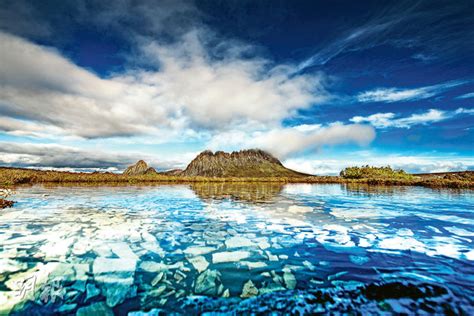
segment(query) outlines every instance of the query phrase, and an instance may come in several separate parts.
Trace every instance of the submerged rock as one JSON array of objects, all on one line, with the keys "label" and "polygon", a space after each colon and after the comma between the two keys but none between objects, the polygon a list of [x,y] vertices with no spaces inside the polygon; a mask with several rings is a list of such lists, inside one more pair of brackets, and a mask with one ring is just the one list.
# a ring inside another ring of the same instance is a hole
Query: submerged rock
[{"label": "submerged rock", "polygon": [[97,302],[99,303],[94,303],[88,306],[79,308],[77,311],[76,316],[89,316],[96,315],[109,316],[113,316],[114,314],[112,310],[103,302]]},{"label": "submerged rock", "polygon": [[137,261],[134,259],[121,259],[123,258],[118,259],[104,258],[99,257],[94,260],[93,267],[93,274],[113,273],[134,272],[136,268]]},{"label": "submerged rock", "polygon": [[257,288],[251,280],[248,280],[244,285],[242,292],[241,297],[244,298],[252,297],[258,295],[259,292]]},{"label": "submerged rock", "polygon": [[164,275],[164,272],[160,272],[151,282],[152,287],[153,286],[155,286],[163,279]]},{"label": "submerged rock", "polygon": [[285,272],[283,275],[283,279],[287,288],[290,289],[294,289],[296,286],[297,281],[296,280],[295,276],[290,272]]},{"label": "submerged rock", "polygon": [[197,246],[190,246],[184,250],[184,253],[187,255],[197,256],[207,254],[217,249],[213,247]]},{"label": "submerged rock", "polygon": [[94,297],[100,294],[100,290],[94,285],[89,283],[88,285],[87,283],[86,289],[87,295],[85,301],[88,301],[89,299]]},{"label": "submerged rock", "polygon": [[225,244],[227,248],[232,248],[251,247],[256,246],[250,239],[243,237],[237,236],[233,236],[225,241]]},{"label": "submerged rock", "polygon": [[209,265],[209,263],[204,257],[200,256],[196,257],[194,257],[186,259],[194,266],[194,267],[199,273],[204,272],[202,271],[206,270]]},{"label": "submerged rock", "polygon": [[183,267],[183,263],[182,262],[178,262],[173,264],[168,265],[164,263],[160,262],[148,261],[142,261],[140,265],[140,269],[145,271],[155,273],[153,272],[158,272],[176,269],[182,268]]},{"label": "submerged rock", "polygon": [[289,213],[297,214],[301,214],[308,213],[313,211],[313,208],[308,206],[301,206],[293,205],[289,207],[288,210]]},{"label": "submerged rock", "polygon": [[206,271],[200,274],[196,280],[195,291],[196,294],[213,295],[217,295],[218,289],[218,284],[220,281],[220,273],[216,270],[206,270]]},{"label": "submerged rock", "polygon": [[163,315],[166,313],[161,309],[153,309],[147,312],[141,311],[136,311],[130,312],[126,315],[129,316],[156,316]]},{"label": "submerged rock", "polygon": [[246,251],[235,251],[231,252],[224,252],[214,253],[212,256],[212,260],[214,264],[220,263],[231,262],[239,262],[240,260],[248,258],[250,256],[250,252]]}]

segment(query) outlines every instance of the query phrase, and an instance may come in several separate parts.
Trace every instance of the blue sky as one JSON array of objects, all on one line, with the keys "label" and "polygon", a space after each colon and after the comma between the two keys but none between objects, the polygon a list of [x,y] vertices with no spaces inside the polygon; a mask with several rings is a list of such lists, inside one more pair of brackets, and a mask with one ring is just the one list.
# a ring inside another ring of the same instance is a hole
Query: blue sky
[{"label": "blue sky", "polygon": [[0,16],[0,165],[83,170],[119,170],[141,158],[159,169],[183,168],[198,152],[206,149],[226,151],[258,147],[269,151],[290,167],[310,173],[333,174],[350,165],[390,165],[412,172],[427,172],[474,169],[474,7],[473,1],[270,1],[112,1],[21,1],[2,1]]}]

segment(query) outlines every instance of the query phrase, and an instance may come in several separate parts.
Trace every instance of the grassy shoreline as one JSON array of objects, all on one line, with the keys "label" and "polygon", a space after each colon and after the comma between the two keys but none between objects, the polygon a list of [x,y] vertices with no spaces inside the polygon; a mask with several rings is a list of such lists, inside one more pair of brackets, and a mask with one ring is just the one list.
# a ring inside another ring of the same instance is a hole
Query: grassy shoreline
[{"label": "grassy shoreline", "polygon": [[104,185],[116,183],[126,183],[130,184],[149,183],[199,183],[212,182],[216,183],[223,182],[238,182],[301,183],[349,183],[375,185],[395,185],[418,186],[442,188],[459,188],[474,189],[474,173],[468,173],[469,177],[461,178],[455,178],[436,177],[432,175],[425,175],[419,176],[413,175],[403,178],[383,177],[347,178],[339,176],[311,176],[289,177],[227,177],[223,178],[219,177],[194,177],[163,175],[164,174],[154,174],[135,176],[129,176],[120,174],[106,173],[80,173],[57,171],[47,171],[31,169],[12,168],[0,167],[0,186],[13,186],[21,184],[60,183],[87,183],[99,185]]}]

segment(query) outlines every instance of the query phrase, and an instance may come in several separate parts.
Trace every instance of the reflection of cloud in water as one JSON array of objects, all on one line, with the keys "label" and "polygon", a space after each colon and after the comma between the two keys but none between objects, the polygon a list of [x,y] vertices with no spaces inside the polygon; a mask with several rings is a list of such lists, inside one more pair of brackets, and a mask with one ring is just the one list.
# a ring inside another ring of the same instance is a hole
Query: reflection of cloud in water
[{"label": "reflection of cloud in water", "polygon": [[[0,292],[0,306],[13,303],[13,280],[40,273],[40,282],[45,283],[44,274],[53,273],[66,278],[68,291],[82,291],[81,300],[89,293],[83,282],[75,283],[83,278],[102,292],[91,301],[103,301],[113,307],[133,298],[142,306],[153,307],[165,298],[172,306],[179,298],[189,295],[208,293],[241,297],[245,283],[253,292],[263,293],[286,288],[303,288],[311,284],[329,286],[353,279],[359,282],[378,280],[380,271],[384,271],[383,277],[435,277],[449,284],[450,274],[436,273],[436,269],[462,264],[460,271],[469,271],[469,260],[474,261],[473,241],[472,200],[469,195],[448,196],[427,189],[407,188],[401,193],[352,194],[339,185],[285,185],[266,183],[214,183],[210,184],[149,186],[120,186],[107,188],[79,187],[46,189],[41,187],[19,189],[17,207],[1,212],[0,242],[3,248],[0,254],[0,282],[4,290]],[[417,261],[422,255],[424,262]]]}]

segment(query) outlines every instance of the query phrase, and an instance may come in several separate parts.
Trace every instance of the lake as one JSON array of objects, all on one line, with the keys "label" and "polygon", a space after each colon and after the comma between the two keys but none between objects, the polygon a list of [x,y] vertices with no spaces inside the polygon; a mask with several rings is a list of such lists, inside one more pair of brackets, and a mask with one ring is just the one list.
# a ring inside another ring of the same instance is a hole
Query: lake
[{"label": "lake", "polygon": [[44,186],[18,187],[12,199],[17,201],[14,208],[0,210],[0,314],[39,315],[58,313],[85,315],[157,315],[161,312],[191,314],[210,312],[246,314],[250,312],[294,314],[338,312],[343,313],[433,313],[474,314],[474,191],[437,190],[418,187],[379,187],[332,184],[268,184],[210,183],[185,185],[89,186]]}]

